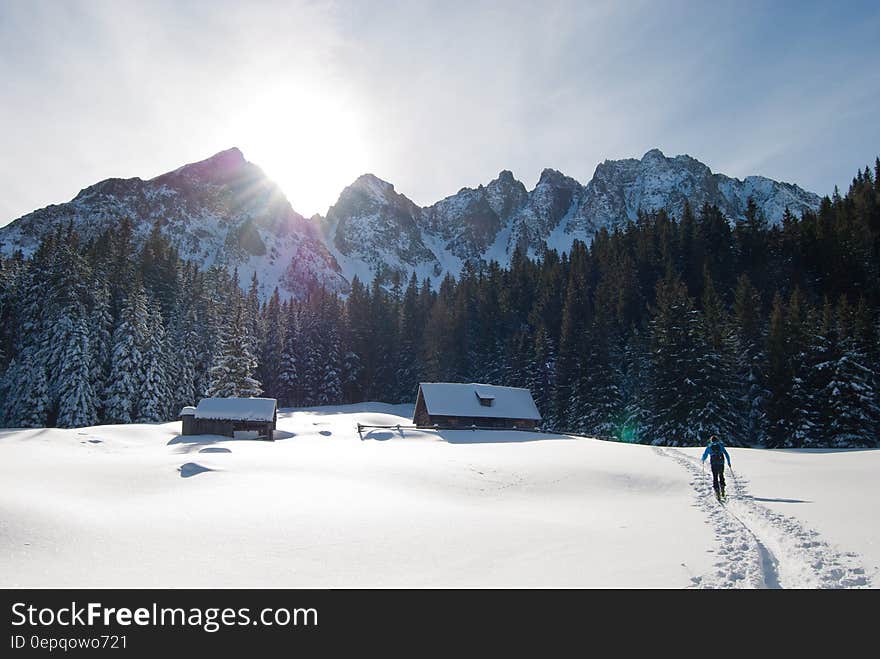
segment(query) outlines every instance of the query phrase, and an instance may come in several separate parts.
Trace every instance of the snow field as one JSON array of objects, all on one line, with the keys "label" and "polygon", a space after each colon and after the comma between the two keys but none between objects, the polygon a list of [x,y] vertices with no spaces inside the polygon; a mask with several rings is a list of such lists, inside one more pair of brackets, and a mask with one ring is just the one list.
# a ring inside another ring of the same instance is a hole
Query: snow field
[{"label": "snow field", "polygon": [[[358,437],[355,424],[409,425],[412,407],[369,404],[281,411],[275,443],[210,436],[180,437],[180,423],[0,431],[0,586],[253,587],[856,587],[873,585],[879,551],[858,534],[878,524],[863,517],[859,530],[846,524],[821,526],[827,513],[818,490],[802,508],[816,518],[783,513],[750,496],[752,484],[739,474],[728,482],[731,500],[725,509],[711,498],[711,479],[701,475],[696,449],[664,449],[534,433],[495,431],[429,431],[374,429]],[[743,453],[743,470],[769,494],[770,474],[788,471],[791,484],[820,483],[824,466],[838,454],[773,453],[773,460],[759,460],[768,451],[731,450],[735,470]],[[834,471],[847,474],[834,484],[855,494],[875,471],[878,452],[862,452],[862,461],[846,460]]]}]

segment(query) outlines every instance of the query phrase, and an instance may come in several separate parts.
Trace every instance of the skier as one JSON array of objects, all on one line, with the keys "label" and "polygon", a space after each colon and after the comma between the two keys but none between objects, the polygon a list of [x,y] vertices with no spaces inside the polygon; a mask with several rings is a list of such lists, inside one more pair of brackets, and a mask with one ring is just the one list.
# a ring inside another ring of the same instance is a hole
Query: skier
[{"label": "skier", "polygon": [[724,459],[726,458],[728,466],[731,466],[730,457],[723,443],[716,435],[712,435],[702,457],[702,463],[709,457],[713,476],[713,488],[719,501],[725,496]]}]

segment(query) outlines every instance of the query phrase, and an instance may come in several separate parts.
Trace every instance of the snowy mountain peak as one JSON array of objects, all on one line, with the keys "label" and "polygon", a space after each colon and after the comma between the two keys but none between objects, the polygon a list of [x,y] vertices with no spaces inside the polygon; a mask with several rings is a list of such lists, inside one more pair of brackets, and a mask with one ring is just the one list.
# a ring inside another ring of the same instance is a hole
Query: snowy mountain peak
[{"label": "snowy mountain peak", "polygon": [[380,199],[384,198],[386,194],[394,192],[394,185],[378,177],[371,173],[365,173],[357,178],[349,187],[350,188],[364,192],[376,198]]},{"label": "snowy mountain peak", "polygon": [[185,165],[165,174],[159,176],[151,180],[158,181],[165,180],[171,177],[183,177],[194,180],[201,181],[223,183],[241,174],[248,164],[240,150],[236,147],[232,147],[201,161]]},{"label": "snowy mountain peak", "polygon": [[666,156],[658,149],[650,149],[641,159],[607,160],[597,166],[592,180],[587,184],[583,202],[573,220],[574,224],[588,232],[603,226],[614,227],[636,218],[639,210],[648,212],[664,208],[674,216],[680,217],[686,200],[696,210],[706,203],[716,205],[732,221],[742,217],[749,197],[753,198],[772,224],[780,222],[786,207],[796,214],[809,209],[816,210],[820,200],[818,196],[791,184],[781,183],[762,177],[749,177],[743,181],[713,172],[707,165],[688,155],[679,155],[672,158]]},{"label": "snowy mountain peak", "polygon": [[225,163],[226,164],[244,164],[246,161],[244,155],[238,147],[234,146],[219,152],[205,159],[200,163],[213,163],[217,165]]},{"label": "snowy mountain peak", "polygon": [[423,244],[418,219],[421,209],[404,195],[395,192],[393,185],[369,173],[361,176],[343,190],[335,204],[331,206],[323,223],[325,239],[331,252],[343,265],[349,280],[356,275],[369,282],[378,271],[396,271],[403,275],[420,263],[428,262],[432,269],[438,267],[434,253]]},{"label": "snowy mountain peak", "polygon": [[257,166],[247,162],[239,149],[232,148],[201,161],[189,164],[146,181],[139,178],[106,180],[84,189],[70,202],[37,210],[0,229],[0,244],[6,253],[21,249],[26,255],[35,250],[41,238],[57,226],[72,224],[84,241],[90,241],[116,226],[124,217],[132,220],[134,241],[143,241],[157,222],[165,236],[184,258],[194,261],[204,268],[216,265],[238,270],[241,282],[248,283],[255,272],[261,282],[262,294],[268,297],[276,285],[285,296],[298,296],[319,285],[334,291],[346,292],[349,284],[341,275],[338,264],[328,251],[316,225],[295,212],[280,190]]},{"label": "snowy mountain peak", "polygon": [[550,168],[545,168],[542,172],[539,179],[538,186],[545,185],[550,185],[556,187],[566,187],[571,188],[576,187],[580,187],[580,184],[574,179],[565,175],[560,171]]}]

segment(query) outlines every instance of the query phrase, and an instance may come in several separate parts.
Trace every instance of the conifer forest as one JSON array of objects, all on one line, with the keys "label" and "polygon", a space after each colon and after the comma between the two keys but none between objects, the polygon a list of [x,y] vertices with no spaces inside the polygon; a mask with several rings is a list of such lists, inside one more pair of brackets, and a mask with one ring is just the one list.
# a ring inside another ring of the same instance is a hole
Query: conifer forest
[{"label": "conifer forest", "polygon": [[301,299],[259,298],[257,281],[239,282],[237,272],[183,261],[156,229],[142,247],[135,246],[127,219],[91,244],[83,244],[71,228],[56,228],[33,255],[0,259],[0,427],[79,426],[169,421],[204,396],[270,396],[282,406],[314,406],[370,401],[413,403],[419,381],[481,382],[530,388],[547,428],[632,442],[666,445],[701,445],[712,432],[734,446],[793,447],[876,447],[880,423],[880,160],[858,172],[847,192],[824,198],[817,213],[789,214],[772,227],[751,202],[744,218],[731,223],[715,206],[687,207],[679,218],[658,210],[612,231],[601,230],[589,245],[576,241],[568,253],[514,254],[509,269],[494,263],[467,264],[458,277],[448,276],[438,284],[383,273],[371,282],[353,281],[345,298],[317,289]]}]

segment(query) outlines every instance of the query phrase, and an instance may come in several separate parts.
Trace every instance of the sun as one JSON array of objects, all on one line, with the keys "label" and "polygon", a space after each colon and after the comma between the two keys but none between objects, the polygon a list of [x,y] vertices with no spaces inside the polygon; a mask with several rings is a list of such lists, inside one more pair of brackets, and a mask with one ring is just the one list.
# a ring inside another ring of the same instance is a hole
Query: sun
[{"label": "sun", "polygon": [[270,90],[247,100],[241,113],[236,116],[229,131],[247,159],[260,167],[268,177],[279,185],[296,211],[306,216],[316,213],[325,214],[329,206],[333,204],[344,187],[369,170],[367,150],[358,109],[352,101],[332,92],[300,86],[291,86]]}]

